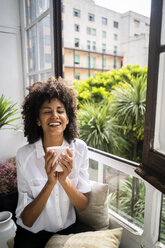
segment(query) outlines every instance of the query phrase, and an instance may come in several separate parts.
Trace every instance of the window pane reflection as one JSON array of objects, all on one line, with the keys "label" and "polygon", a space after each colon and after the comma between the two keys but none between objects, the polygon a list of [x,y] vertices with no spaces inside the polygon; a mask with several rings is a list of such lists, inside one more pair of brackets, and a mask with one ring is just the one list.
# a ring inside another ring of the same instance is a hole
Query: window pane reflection
[{"label": "window pane reflection", "polygon": [[37,16],[39,16],[40,15],[50,7],[50,3],[49,0],[37,0]]},{"label": "window pane reflection", "polygon": [[33,83],[38,81],[38,75],[36,73],[35,75],[29,76],[29,85],[32,85]]},{"label": "window pane reflection", "polygon": [[165,27],[165,0],[163,2],[163,7],[162,12],[163,12],[162,16],[162,20],[161,35],[161,45],[165,45],[165,31],[164,33]]},{"label": "window pane reflection", "polygon": [[26,20],[28,26],[30,24],[35,20],[36,16],[36,8],[35,1],[33,0],[26,0]]},{"label": "window pane reflection", "polygon": [[39,44],[40,62],[40,69],[47,69],[51,68],[51,44],[50,27],[50,15],[48,15],[39,22]]},{"label": "window pane reflection", "polygon": [[37,49],[36,32],[36,25],[34,26],[27,31],[27,37],[28,41],[27,39],[28,49],[28,60],[29,72],[32,72],[37,70],[38,69],[37,62]]},{"label": "window pane reflection", "polygon": [[144,218],[145,196],[145,187],[144,182],[140,180],[124,173],[114,169],[108,166],[104,165],[104,183],[107,183],[109,186],[109,195],[108,200],[109,208],[110,208],[121,216],[128,220],[130,222],[142,228],[143,228],[144,224]]},{"label": "window pane reflection", "polygon": [[162,207],[161,216],[160,231],[160,241],[165,244],[165,195],[163,195],[162,202]]},{"label": "window pane reflection", "polygon": [[165,134],[165,127],[164,129],[165,123],[165,110],[164,112],[165,106],[165,75],[164,71],[165,65],[165,53],[161,53],[160,55],[159,68],[158,85],[157,97],[156,116],[155,132],[154,145],[154,149],[163,154],[165,154],[165,138],[164,140]]}]

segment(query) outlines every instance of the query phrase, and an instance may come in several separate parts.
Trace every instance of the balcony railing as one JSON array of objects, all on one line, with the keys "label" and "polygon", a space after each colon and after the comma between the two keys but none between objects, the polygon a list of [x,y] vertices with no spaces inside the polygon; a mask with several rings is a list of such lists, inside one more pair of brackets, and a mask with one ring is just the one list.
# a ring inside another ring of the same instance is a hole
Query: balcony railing
[{"label": "balcony railing", "polygon": [[[135,168],[136,168],[138,164],[134,162],[121,158],[93,148],[89,147],[89,160],[90,166],[89,171],[90,175],[90,179],[100,182],[106,183],[109,185],[110,193],[108,201],[109,201],[109,207],[110,217],[112,228],[116,227],[120,225],[124,228],[122,243],[126,248],[136,248],[143,247],[148,248],[165,247],[163,244],[158,241],[160,236],[159,229],[160,224],[161,202],[162,193],[139,177],[135,172]],[[126,197],[131,200],[125,205],[126,209],[121,208],[121,197]],[[124,186],[128,182],[130,197],[122,195]],[[138,218],[137,205],[138,200],[143,207],[138,213],[143,217],[140,222]],[[141,191],[141,187],[145,188],[144,189],[144,198],[139,195],[139,191]],[[143,211],[143,214],[139,212]]]}]

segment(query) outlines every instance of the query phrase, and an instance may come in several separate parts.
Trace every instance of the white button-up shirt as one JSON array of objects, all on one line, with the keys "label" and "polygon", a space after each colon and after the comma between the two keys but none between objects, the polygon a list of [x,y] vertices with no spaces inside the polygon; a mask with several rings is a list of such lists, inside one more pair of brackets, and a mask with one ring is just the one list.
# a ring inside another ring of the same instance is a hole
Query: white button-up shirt
[{"label": "white button-up shirt", "polygon": [[[66,193],[61,185],[58,180],[52,191],[43,210],[31,228],[29,228],[23,224],[20,216],[24,208],[37,197],[46,183],[48,178],[45,169],[45,161],[44,156],[45,154],[41,140],[40,140],[33,144],[28,144],[19,149],[16,157],[17,163],[17,171],[18,191],[19,195],[17,208],[16,210],[17,224],[30,231],[35,233],[41,231],[39,230],[44,230],[52,232],[56,232],[66,228],[75,222],[76,218],[75,209]],[[86,145],[82,140],[76,139],[69,144],[64,140],[62,146],[66,146],[72,149],[73,157],[73,168],[71,172],[68,177],[74,186],[82,193],[88,193],[91,189],[88,173],[88,150]]]}]

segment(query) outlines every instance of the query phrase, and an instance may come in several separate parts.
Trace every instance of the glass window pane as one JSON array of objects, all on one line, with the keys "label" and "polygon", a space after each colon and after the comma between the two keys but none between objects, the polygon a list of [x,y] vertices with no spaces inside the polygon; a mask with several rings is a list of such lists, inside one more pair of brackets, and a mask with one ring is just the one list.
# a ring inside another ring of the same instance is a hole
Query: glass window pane
[{"label": "glass window pane", "polygon": [[25,5],[26,3],[26,19],[27,25],[31,24],[36,18],[36,8],[35,1],[33,0],[26,0]]},{"label": "glass window pane", "polygon": [[38,81],[38,74],[34,74],[36,75],[29,76],[29,84],[32,85],[33,83]]},{"label": "glass window pane", "polygon": [[50,7],[50,3],[49,0],[37,0],[37,16],[39,16],[40,15]]},{"label": "glass window pane", "polygon": [[[98,162],[94,160],[90,159],[89,160],[89,176],[90,180],[97,181],[98,181]],[[88,75],[88,79],[90,77],[89,73]]]},{"label": "glass window pane", "polygon": [[164,243],[165,245],[165,195],[163,195],[162,202],[162,207],[161,216],[160,231],[160,242]]},{"label": "glass window pane", "polygon": [[27,31],[27,36],[28,52],[28,60],[29,72],[32,72],[37,70],[38,69],[37,62],[37,49],[36,32],[36,25],[35,25]]},{"label": "glass window pane", "polygon": [[165,31],[164,33],[165,27],[165,0],[163,1],[163,5],[162,14],[163,12],[162,16],[162,20],[161,33],[161,45],[165,45]]},{"label": "glass window pane", "polygon": [[50,27],[50,15],[48,15],[42,19],[39,23],[39,44],[40,62],[40,69],[47,69],[51,68],[51,44]]},{"label": "glass window pane", "polygon": [[46,75],[46,80],[52,76],[55,76],[51,74],[53,73],[51,72],[47,72]]},{"label": "glass window pane", "polygon": [[164,112],[165,106],[165,75],[164,71],[165,65],[165,53],[163,53],[161,54],[160,55],[159,67],[158,82],[159,87],[158,85],[157,99],[156,114],[155,134],[154,143],[154,149],[161,153],[165,154],[165,138],[164,140],[165,134],[165,110]]},{"label": "glass window pane", "polygon": [[104,183],[107,183],[109,186],[109,195],[108,200],[109,208],[110,208],[114,211],[119,214],[130,222],[131,222],[140,227],[143,228],[144,224],[144,218],[145,196],[145,186],[143,181],[138,179],[119,171],[112,168],[110,166],[104,165]]}]

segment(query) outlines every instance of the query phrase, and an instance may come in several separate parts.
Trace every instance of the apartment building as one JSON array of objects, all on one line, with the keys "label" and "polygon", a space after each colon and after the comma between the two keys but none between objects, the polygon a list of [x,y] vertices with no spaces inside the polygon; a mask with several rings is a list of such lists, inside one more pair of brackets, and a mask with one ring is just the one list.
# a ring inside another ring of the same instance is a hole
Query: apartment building
[{"label": "apartment building", "polygon": [[108,71],[112,69],[119,69],[121,66],[129,63],[134,64],[138,63],[142,66],[147,66],[148,55],[147,53],[149,34],[149,18],[133,12],[132,11],[122,14],[119,13],[106,8],[101,7],[95,4],[94,0],[83,0],[79,1],[73,0],[63,0],[63,25],[64,67],[64,77],[68,80],[73,81],[74,77],[81,80],[86,80],[88,77],[93,76],[95,71],[101,72]]}]

